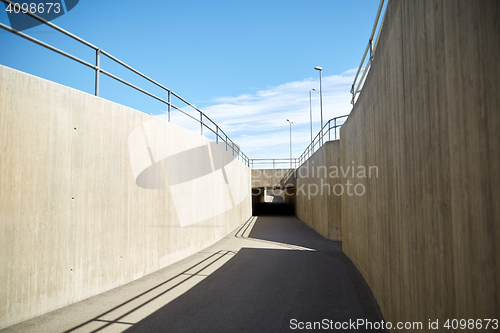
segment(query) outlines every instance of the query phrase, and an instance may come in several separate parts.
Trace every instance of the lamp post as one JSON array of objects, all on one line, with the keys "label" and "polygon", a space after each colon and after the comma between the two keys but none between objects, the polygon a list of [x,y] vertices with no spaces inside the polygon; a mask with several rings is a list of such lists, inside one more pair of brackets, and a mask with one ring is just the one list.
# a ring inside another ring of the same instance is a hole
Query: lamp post
[{"label": "lamp post", "polygon": [[322,105],[322,80],[321,75],[322,71],[322,67],[316,66],[315,69],[319,71],[320,83],[320,103],[321,121],[321,143],[323,140],[323,122]]},{"label": "lamp post", "polygon": [[291,125],[294,123],[292,122],[288,119],[286,120],[289,122],[290,126],[290,169],[292,169],[292,142]]},{"label": "lamp post", "polygon": [[[312,120],[312,97],[311,95],[312,91],[316,91],[315,87],[309,90],[310,98],[310,120],[311,138],[311,145],[313,141],[313,137]],[[312,148],[314,152],[314,144],[312,147]]]}]

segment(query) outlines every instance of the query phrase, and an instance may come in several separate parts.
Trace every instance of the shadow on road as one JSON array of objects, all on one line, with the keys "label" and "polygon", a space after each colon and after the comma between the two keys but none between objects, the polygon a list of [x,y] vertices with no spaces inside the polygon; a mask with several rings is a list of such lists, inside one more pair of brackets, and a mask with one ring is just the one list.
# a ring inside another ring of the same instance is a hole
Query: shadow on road
[{"label": "shadow on road", "polygon": [[[284,243],[303,247],[308,249],[300,250],[284,247],[279,249],[269,248],[243,247],[222,266],[188,291],[162,308],[130,327],[126,332],[279,332],[297,331],[293,329],[300,322],[318,322],[333,330],[336,322],[342,323],[360,319],[378,323],[383,319],[372,295],[361,276],[352,263],[341,251],[341,243],[328,241],[295,217],[289,216],[266,216],[257,218],[249,230],[249,225],[243,226],[235,236],[257,243],[259,241]],[[360,333],[372,330],[359,328]]]},{"label": "shadow on road", "polygon": [[[249,218],[242,226],[212,246],[177,263],[123,286],[28,321],[7,328],[6,332],[143,332],[232,332],[294,332],[307,325],[316,325],[316,329],[303,331],[344,331],[338,325],[354,330],[350,323],[360,320],[364,322],[379,323],[383,320],[376,302],[362,277],[348,257],[342,253],[342,243],[327,240],[295,216],[289,215],[268,215]],[[362,326],[356,327],[358,332],[368,332],[377,331]]]}]

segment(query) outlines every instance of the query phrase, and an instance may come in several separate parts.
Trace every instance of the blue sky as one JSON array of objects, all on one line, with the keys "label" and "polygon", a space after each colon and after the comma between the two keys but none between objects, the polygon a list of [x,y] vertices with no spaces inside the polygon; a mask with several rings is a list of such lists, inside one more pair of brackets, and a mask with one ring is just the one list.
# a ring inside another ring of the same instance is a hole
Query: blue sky
[{"label": "blue sky", "polygon": [[[364,1],[318,0],[314,1],[256,1],[150,1],[141,6],[135,1],[81,1],[74,9],[52,22],[106,51],[169,88],[205,112],[235,141],[250,158],[289,157],[289,127],[287,117],[293,121],[292,134],[294,158],[300,155],[310,141],[309,110],[309,88],[319,89],[318,71],[313,70],[315,66],[323,66],[323,120],[349,113],[351,109],[349,89],[369,38],[379,4],[378,0]],[[0,64],[91,93],[94,88],[94,72],[90,69],[0,29]],[[101,97],[165,118],[166,106],[123,85],[101,75]],[[94,62],[95,52],[44,26],[38,26],[24,32],[90,62]],[[166,93],[108,61],[102,60],[103,68],[166,99]],[[314,135],[319,131],[319,94],[313,91],[313,121]],[[175,123],[196,130],[200,127],[188,122],[177,113],[171,118]],[[10,24],[3,9],[0,13],[0,22]]]}]

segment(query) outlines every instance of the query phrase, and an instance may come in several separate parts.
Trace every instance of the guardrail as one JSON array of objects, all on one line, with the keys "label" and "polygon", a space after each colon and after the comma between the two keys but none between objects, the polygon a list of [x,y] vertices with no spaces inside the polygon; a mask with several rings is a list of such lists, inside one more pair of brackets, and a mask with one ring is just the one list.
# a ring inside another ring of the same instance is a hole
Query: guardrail
[{"label": "guardrail", "polygon": [[[215,140],[219,145],[219,139],[226,144],[226,151],[232,150],[232,155],[236,157],[248,166],[250,165],[250,160],[216,123],[200,110],[172,91],[154,80],[145,75],[98,47],[71,33],[29,11],[19,11],[41,22],[59,32],[69,37],[90,48],[95,50],[96,54],[96,58],[95,65],[88,62],[55,47],[14,29],[0,22],[0,28],[5,30],[75,61],[88,67],[95,71],[95,96],[99,96],[99,77],[101,73],[157,100],[168,106],[168,120],[170,123],[170,116],[172,108],[200,123],[200,131],[202,136],[205,127],[215,135]],[[124,80],[100,67],[101,54],[150,82],[167,92],[168,96],[166,100],[155,95],[139,87]],[[198,112],[199,118],[194,117],[173,104],[172,103],[172,96],[193,109]],[[14,7],[20,5],[8,0],[0,0],[2,2],[6,4],[10,4]],[[210,124],[214,125],[211,128]]]},{"label": "guardrail", "polygon": [[304,162],[313,154],[315,150],[319,149],[323,145],[324,137],[328,136],[328,141],[332,140],[332,136],[334,140],[340,139],[340,128],[344,123],[349,115],[345,115],[330,119],[323,127],[318,133],[313,140],[300,156],[299,155],[298,161],[300,166]]},{"label": "guardrail", "polygon": [[288,165],[291,168],[297,168],[298,164],[299,163],[298,158],[274,158],[270,159],[262,158],[258,158],[254,159],[250,159],[250,166],[253,170],[257,165],[257,168],[264,168],[261,166],[271,166],[272,164],[272,169],[276,169],[277,166],[282,168],[283,169],[288,169]]},{"label": "guardrail", "polygon": [[[385,0],[381,0],[379,6],[371,34],[366,48],[356,74],[350,91],[352,95],[351,104],[354,105],[356,97],[360,92],[366,76],[374,58],[380,35],[385,19],[386,10],[381,21],[380,21],[380,17],[384,4]],[[295,168],[307,160],[314,152],[314,150],[319,148],[323,143],[323,138],[328,134],[328,140],[331,140],[331,132],[333,129],[334,135],[334,139],[340,138],[339,130],[349,115],[342,116],[330,119],[323,127],[302,154],[298,158],[286,159],[250,159],[250,166],[265,164],[270,165],[272,162],[273,170],[275,165],[274,161],[280,160],[289,161],[280,163],[290,163],[290,167],[295,166]],[[381,23],[374,44],[373,41],[379,22]],[[369,57],[367,63],[365,64],[366,57],[369,51]],[[361,78],[359,75],[363,67],[364,69]],[[270,163],[263,163],[266,161],[273,161]]]},{"label": "guardrail", "polygon": [[[354,80],[350,91],[352,95],[351,104],[354,105],[357,94],[361,91],[360,89],[362,85],[374,58],[380,35],[380,32],[382,29],[385,18],[385,11],[376,37],[375,44],[373,44],[373,39],[378,25],[381,12],[384,4],[384,0],[381,0],[379,6],[373,28],[366,48],[359,67]],[[362,69],[364,65],[363,73],[359,81],[357,80]],[[369,51],[369,57],[367,62],[365,65],[364,62]],[[356,83],[358,83],[356,89],[355,87]]]},{"label": "guardrail", "polygon": [[269,166],[272,165],[274,170],[277,164],[289,164],[291,168],[296,168],[306,161],[323,143],[325,137],[328,136],[328,141],[333,139],[336,140],[340,137],[340,128],[344,123],[348,116],[348,114],[330,119],[323,127],[304,151],[298,158],[270,158],[266,159],[264,158],[250,159],[250,166],[252,169],[256,165],[260,166],[265,165]]}]

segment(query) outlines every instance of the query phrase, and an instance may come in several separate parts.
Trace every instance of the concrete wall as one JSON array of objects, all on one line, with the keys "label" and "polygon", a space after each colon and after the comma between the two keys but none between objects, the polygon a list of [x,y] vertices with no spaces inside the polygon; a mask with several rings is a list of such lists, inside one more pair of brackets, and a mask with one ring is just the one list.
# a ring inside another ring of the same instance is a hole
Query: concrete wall
[{"label": "concrete wall", "polygon": [[124,284],[182,259],[214,243],[243,222],[251,215],[250,170],[219,146],[199,135],[145,114],[82,92],[0,66],[0,329]]},{"label": "concrete wall", "polygon": [[349,175],[347,180],[360,181],[367,187],[364,196],[342,196],[343,250],[358,267],[377,299],[386,321],[422,321],[426,326],[429,320],[439,319],[440,331],[445,332],[443,325],[446,319],[472,319],[497,318],[500,311],[500,195],[500,37],[500,1],[404,1],[390,0],[381,37],[372,67],[358,101],[341,131],[342,164],[377,165],[379,170],[378,178],[357,179]]},{"label": "concrete wall", "polygon": [[295,209],[295,215],[313,228],[326,238],[336,241],[342,241],[341,214],[341,195],[345,188],[345,184],[342,184],[342,170],[340,167],[340,140],[326,142],[305,162],[299,167],[289,179],[287,184],[296,188],[293,194],[284,200],[294,205]]},{"label": "concrete wall", "polygon": [[275,187],[282,188],[292,174],[294,169],[251,169],[252,181],[252,187],[273,188]]}]

